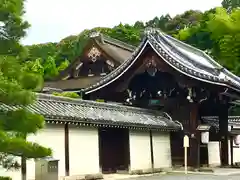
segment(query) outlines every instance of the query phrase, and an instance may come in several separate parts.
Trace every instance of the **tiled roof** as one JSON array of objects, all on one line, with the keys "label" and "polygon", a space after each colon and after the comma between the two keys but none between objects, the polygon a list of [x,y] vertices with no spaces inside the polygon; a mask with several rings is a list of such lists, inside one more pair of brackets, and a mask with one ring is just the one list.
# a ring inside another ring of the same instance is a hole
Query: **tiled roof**
[{"label": "tiled roof", "polygon": [[[116,39],[114,39],[102,34],[98,34],[98,36],[91,38],[89,38],[89,42],[90,44],[90,40],[96,43],[102,51],[110,57],[111,57],[113,61],[116,61],[116,67],[120,65],[123,62],[130,57],[132,53],[136,48],[136,47],[123,42]],[[44,87],[47,88],[55,88],[65,90],[77,90],[81,89],[86,88],[94,84],[102,78],[102,76],[86,77],[81,77],[75,78],[68,80],[62,80],[62,78],[68,75],[72,68],[75,68],[79,63],[80,65],[81,61],[79,58],[76,58],[67,68],[60,72],[60,74],[52,80],[50,81],[45,82]],[[102,41],[100,40],[102,37]]]},{"label": "tiled roof", "polygon": [[146,46],[150,45],[155,52],[168,64],[175,69],[181,73],[192,78],[209,83],[221,85],[232,88],[237,91],[240,91],[240,78],[236,76],[220,65],[212,59],[212,58],[202,51],[173,38],[158,30],[152,30],[147,32],[144,39],[141,43],[136,49],[133,53],[131,57],[125,61],[118,67],[98,82],[91,86],[84,89],[85,93],[89,93],[97,90],[111,83],[117,79],[125,72],[136,62]]},{"label": "tiled roof", "polygon": [[[120,127],[144,128],[162,130],[170,131],[173,130],[179,130],[180,126],[163,113],[156,111],[138,108],[120,105],[104,103],[83,100],[79,100],[70,98],[56,96],[44,94],[38,94],[38,98],[35,103],[27,107],[28,110],[34,113],[40,114],[44,116],[47,122],[60,122],[67,123],[65,122],[80,124],[107,125],[115,127]],[[13,110],[17,107],[11,107],[0,103],[0,109],[5,110]]]},{"label": "tiled roof", "polygon": [[[208,124],[216,128],[217,129],[219,129],[219,120],[217,116],[205,116],[201,118],[203,122],[204,123]],[[228,118],[228,122],[229,126],[240,126],[240,116],[229,116]]]}]

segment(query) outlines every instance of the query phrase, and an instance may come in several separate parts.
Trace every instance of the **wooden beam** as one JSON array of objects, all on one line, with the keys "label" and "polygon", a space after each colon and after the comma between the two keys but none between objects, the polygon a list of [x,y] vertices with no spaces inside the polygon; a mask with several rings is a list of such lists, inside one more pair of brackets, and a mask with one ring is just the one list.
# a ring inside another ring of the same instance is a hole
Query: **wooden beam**
[{"label": "wooden beam", "polygon": [[153,167],[151,167],[153,171],[154,167],[154,157],[153,144],[153,140],[152,131],[151,130],[149,131],[150,135],[150,146],[151,160],[151,166]]},{"label": "wooden beam", "polygon": [[64,130],[65,136],[64,134],[65,140],[65,175],[68,176],[69,176],[69,172],[70,174],[69,169],[69,127],[67,123],[66,125],[65,123]]}]

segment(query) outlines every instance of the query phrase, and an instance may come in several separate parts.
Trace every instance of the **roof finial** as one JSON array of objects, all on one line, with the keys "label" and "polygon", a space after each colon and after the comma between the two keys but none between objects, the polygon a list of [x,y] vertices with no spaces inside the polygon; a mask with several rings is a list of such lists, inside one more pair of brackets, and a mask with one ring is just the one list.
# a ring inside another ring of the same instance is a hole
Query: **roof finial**
[{"label": "roof finial", "polygon": [[149,35],[150,34],[159,33],[159,29],[151,27],[146,27],[144,31],[144,34]]},{"label": "roof finial", "polygon": [[94,38],[95,37],[99,37],[100,36],[100,32],[98,31],[92,30],[94,31],[90,32],[89,37]]},{"label": "roof finial", "polygon": [[148,35],[154,32],[155,32],[154,28],[150,27],[146,27],[144,31],[144,34]]}]

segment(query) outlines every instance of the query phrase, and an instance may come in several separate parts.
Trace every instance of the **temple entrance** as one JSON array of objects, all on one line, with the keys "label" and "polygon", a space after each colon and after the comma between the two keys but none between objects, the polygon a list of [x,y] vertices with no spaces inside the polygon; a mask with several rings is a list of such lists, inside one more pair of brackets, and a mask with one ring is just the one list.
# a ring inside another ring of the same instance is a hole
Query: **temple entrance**
[{"label": "temple entrance", "polygon": [[170,137],[171,143],[171,148],[172,164],[174,166],[183,166],[184,164],[184,155],[183,140],[184,134],[181,132],[172,132]]},{"label": "temple entrance", "polygon": [[208,148],[206,144],[200,144],[200,165],[203,166],[208,166],[209,163],[208,158]]},{"label": "temple entrance", "polygon": [[116,173],[117,171],[121,171],[128,170],[128,169],[130,162],[129,141],[129,133],[128,129],[112,128],[100,128],[99,131],[99,146],[100,162],[100,166],[102,169],[102,173]]}]

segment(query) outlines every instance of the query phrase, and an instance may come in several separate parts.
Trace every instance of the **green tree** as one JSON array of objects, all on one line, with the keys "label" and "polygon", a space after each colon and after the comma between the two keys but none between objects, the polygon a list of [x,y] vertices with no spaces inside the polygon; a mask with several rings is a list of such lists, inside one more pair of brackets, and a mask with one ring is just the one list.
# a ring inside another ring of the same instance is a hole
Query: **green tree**
[{"label": "green tree", "polygon": [[[24,13],[23,8],[24,0],[0,0],[0,23],[2,24],[0,34],[0,108],[0,140],[0,165],[6,168],[14,168],[18,167],[18,163],[14,162],[13,156],[20,156],[26,158],[36,158],[51,155],[51,150],[34,143],[26,141],[26,136],[31,133],[36,133],[39,129],[44,127],[44,120],[42,116],[29,112],[25,107],[35,102],[35,95],[32,91],[36,89],[42,80],[40,76],[26,71],[20,63],[21,62],[20,55],[24,49],[19,42],[21,38],[25,35],[25,29],[29,26],[27,22],[23,21],[22,17]],[[11,108],[15,106],[17,108]]]},{"label": "green tree", "polygon": [[57,43],[46,43],[42,44],[35,44],[30,46],[26,46],[26,48],[28,51],[28,56],[27,60],[30,61],[34,61],[39,58],[41,58],[43,62],[49,57],[47,56],[53,56],[53,57],[55,56],[57,51],[58,51],[57,47]]},{"label": "green tree", "polygon": [[220,63],[236,74],[240,75],[240,58],[239,60],[240,54],[240,9],[236,9],[234,10],[229,14],[226,9],[222,8],[217,8],[217,9],[215,14],[211,14],[211,18],[208,22],[208,29],[211,34],[211,38],[215,41],[216,45],[213,50],[216,56]]},{"label": "green tree", "polygon": [[201,21],[203,17],[203,13],[199,11],[189,10],[183,13],[184,14],[177,15],[166,23],[166,31],[170,34],[177,34],[179,30],[192,27],[200,23],[198,22]]},{"label": "green tree", "polygon": [[222,4],[222,7],[226,9],[229,13],[230,12],[233,10],[231,9],[238,8],[240,7],[240,0],[223,0],[221,4]]},{"label": "green tree", "polygon": [[0,0],[0,54],[5,54],[19,56],[23,51],[22,47],[19,42],[19,41],[26,33],[25,29],[29,27],[29,26],[28,22],[22,20],[21,17],[24,13],[23,7],[24,3],[22,0]]},{"label": "green tree", "polygon": [[54,57],[50,56],[49,56],[46,61],[45,61],[43,65],[44,71],[44,79],[48,80],[58,75],[58,71]]},{"label": "green tree", "polygon": [[194,23],[193,25],[186,27],[178,31],[177,35],[175,37],[182,41],[186,42],[186,43],[196,47],[202,50],[207,51],[213,50],[212,49],[214,45],[214,41],[211,38],[211,31],[210,33],[208,27],[207,23],[209,20],[210,13],[211,14],[215,13],[215,9],[212,9],[203,13],[201,19],[199,19],[199,21]]}]

